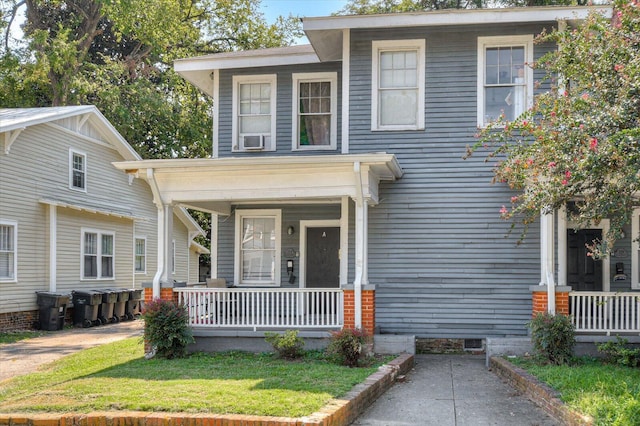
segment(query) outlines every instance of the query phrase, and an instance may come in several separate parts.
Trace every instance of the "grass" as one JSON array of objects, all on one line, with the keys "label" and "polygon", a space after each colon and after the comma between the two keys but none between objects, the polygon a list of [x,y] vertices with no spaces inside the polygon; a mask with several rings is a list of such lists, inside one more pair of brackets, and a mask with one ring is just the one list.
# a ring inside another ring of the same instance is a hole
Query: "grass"
[{"label": "grass", "polygon": [[593,418],[596,425],[640,425],[640,369],[626,367],[610,364],[605,364],[600,360],[589,358],[578,358],[570,365],[561,366],[549,365],[544,365],[525,358],[517,358],[508,360],[524,369],[559,392],[564,403],[580,413],[589,415]]},{"label": "grass", "polygon": [[0,344],[14,343],[19,341],[42,336],[48,334],[43,331],[14,331],[16,332],[10,331],[12,332],[4,332],[0,333]]},{"label": "grass", "polygon": [[50,364],[47,369],[5,382],[0,387],[0,412],[83,412],[113,410],[153,411],[259,415],[299,417],[308,415],[318,410],[333,398],[339,398],[375,371],[377,366],[366,368],[349,368],[329,363],[316,353],[300,361],[288,361],[276,359],[269,354],[253,354],[234,352],[219,354],[194,354],[188,358],[173,360],[158,359],[144,360],[141,338],[131,338],[125,340],[82,351]]}]

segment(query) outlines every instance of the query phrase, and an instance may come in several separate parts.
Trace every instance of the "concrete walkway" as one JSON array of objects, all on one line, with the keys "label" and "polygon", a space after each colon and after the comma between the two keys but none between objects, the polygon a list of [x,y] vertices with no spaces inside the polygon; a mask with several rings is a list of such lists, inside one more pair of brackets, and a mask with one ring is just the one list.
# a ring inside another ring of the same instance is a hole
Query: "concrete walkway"
[{"label": "concrete walkway", "polygon": [[377,400],[353,425],[358,426],[482,426],[486,425],[505,426],[548,426],[560,424],[492,373],[485,366],[485,357],[470,355],[415,355],[415,367],[404,382],[397,383]]},{"label": "concrete walkway", "polygon": [[10,344],[0,344],[0,382],[9,378],[36,371],[40,366],[80,350],[135,336],[142,336],[144,324],[143,320],[136,320],[82,329],[68,329],[51,333],[47,335]]}]

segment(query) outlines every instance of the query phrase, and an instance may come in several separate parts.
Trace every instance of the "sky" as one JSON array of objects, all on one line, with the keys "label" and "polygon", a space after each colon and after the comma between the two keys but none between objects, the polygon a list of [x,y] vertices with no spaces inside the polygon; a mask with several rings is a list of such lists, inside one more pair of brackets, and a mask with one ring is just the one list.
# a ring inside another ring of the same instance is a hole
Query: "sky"
[{"label": "sky", "polygon": [[262,0],[261,4],[261,8],[268,23],[273,23],[278,16],[287,16],[291,14],[302,17],[327,16],[342,9],[348,0]]}]

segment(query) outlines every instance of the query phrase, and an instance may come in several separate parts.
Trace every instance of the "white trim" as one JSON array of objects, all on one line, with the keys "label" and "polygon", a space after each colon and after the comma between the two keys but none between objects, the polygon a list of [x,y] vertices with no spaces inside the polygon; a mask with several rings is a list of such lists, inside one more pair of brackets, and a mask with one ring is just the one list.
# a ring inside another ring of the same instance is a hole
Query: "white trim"
[{"label": "white trim", "polygon": [[[602,219],[597,225],[592,223],[579,227],[576,223],[569,220],[566,221],[566,230],[573,229],[577,230],[586,229],[592,229],[601,230],[603,238],[609,232],[610,226],[610,219]],[[610,291],[610,256],[606,256],[602,261],[602,291],[606,292]],[[566,248],[567,244],[567,234],[565,231],[564,235],[558,235],[560,246],[560,239],[563,238],[566,240],[562,243]]]},{"label": "white trim", "polygon": [[343,196],[341,200],[341,213],[340,222],[341,232],[340,239],[341,243],[340,248],[340,287],[343,288],[348,284],[348,272],[349,250],[349,197]]},{"label": "white trim", "polygon": [[533,82],[534,78],[532,65],[534,60],[533,35],[529,34],[527,35],[496,36],[484,37],[478,37],[477,54],[477,123],[478,127],[485,127],[485,105],[484,101],[485,81],[485,53],[487,48],[522,46],[525,50],[524,56],[525,64],[525,103],[522,113],[533,105]]},{"label": "white trim", "polygon": [[631,220],[632,221],[631,228],[631,266],[632,270],[631,275],[631,287],[634,291],[640,289],[640,273],[639,269],[640,265],[640,244],[639,240],[640,236],[640,208],[634,208]]},{"label": "white trim", "polygon": [[5,277],[7,278],[0,277],[0,283],[14,283],[18,281],[18,265],[17,261],[18,257],[18,221],[0,219],[0,225],[8,226],[13,228],[13,277]]},{"label": "white trim", "polygon": [[350,29],[346,29],[342,31],[342,38],[343,42],[342,47],[342,78],[341,121],[341,154],[349,154],[349,135],[350,113]]},{"label": "white trim", "polygon": [[[83,192],[87,193],[88,179],[88,159],[86,153],[75,149],[70,147],[69,152],[69,189],[76,191]],[[73,167],[74,163],[73,160],[75,155],[83,157],[83,171],[82,169],[83,177],[83,182],[84,186],[81,188],[73,185],[73,173],[74,169]]]},{"label": "white trim", "polygon": [[176,273],[176,240],[174,239],[172,239],[171,254],[172,264],[170,270],[171,268],[171,272],[174,276]]},{"label": "white trim", "polygon": [[[410,130],[408,131],[423,130],[425,127],[425,57],[426,44],[425,39],[412,39],[408,40],[374,40],[372,43],[372,68],[371,91],[371,131],[399,131]],[[388,51],[416,51],[417,57],[417,96],[416,125],[381,125],[379,122],[379,58],[381,53]]]},{"label": "white trim", "polygon": [[219,231],[218,214],[212,212],[210,227],[211,225],[210,250],[210,278],[218,278],[218,249]]},{"label": "white trim", "polygon": [[48,205],[49,215],[49,291],[55,292],[57,287],[57,205]]},{"label": "white trim", "polygon": [[212,144],[212,158],[216,158],[219,157],[219,144],[220,134],[219,136],[220,110],[219,106],[220,98],[220,72],[217,70],[212,71],[213,81],[213,87],[212,96],[213,102],[212,109],[213,121]]},{"label": "white trim", "polygon": [[[306,250],[307,234],[307,228],[336,227],[340,229],[340,248],[343,244],[343,233],[340,219],[336,220],[300,220],[300,247],[299,270],[300,277],[299,282],[299,288],[306,288],[306,260],[307,254]],[[342,272],[342,267],[340,267],[339,276],[339,286],[343,279]]]},{"label": "white trim", "polygon": [[263,151],[275,151],[276,147],[277,123],[276,117],[277,115],[277,74],[268,74],[264,75],[233,75],[232,80],[232,152],[246,152],[250,150],[240,149],[239,140],[239,86],[242,84],[252,84],[265,83],[271,86],[270,95],[270,125],[269,142],[264,145]]},{"label": "white trim", "polygon": [[567,237],[566,239],[567,231],[567,216],[566,205],[564,205],[558,210],[557,231],[558,235],[564,235],[566,238],[559,238],[557,243],[558,247],[558,286],[567,286]]},{"label": "white trim", "polygon": [[[336,150],[337,146],[337,72],[316,72],[314,73],[292,73],[292,151]],[[330,138],[329,145],[318,145],[300,146],[299,141],[299,129],[298,127],[300,110],[299,91],[299,83],[328,82],[331,84],[330,93]]]},{"label": "white trim", "polygon": [[[134,275],[147,275],[147,235],[135,235],[134,238]],[[137,244],[137,240],[144,240],[144,269],[139,272],[136,268],[136,262],[137,254],[136,250]]]},{"label": "white trim", "polygon": [[[91,228],[81,227],[80,260],[80,281],[115,281],[116,277],[116,233],[113,231],[108,231]],[[90,233],[97,235],[96,259],[97,277],[85,277],[84,265],[85,249],[85,234]],[[112,236],[112,248],[113,252],[111,256],[113,262],[112,266],[113,270],[113,276],[109,277],[103,277],[102,272],[102,239],[103,235],[107,235]]]},{"label": "white trim", "polygon": [[[245,210],[235,210],[235,242],[234,265],[234,285],[238,286],[267,287],[281,287],[281,262],[282,220],[282,209],[245,209]],[[243,230],[242,222],[244,218],[262,218],[271,218],[275,220],[275,233],[274,280],[269,282],[257,281],[242,281],[242,267],[241,250]]]}]

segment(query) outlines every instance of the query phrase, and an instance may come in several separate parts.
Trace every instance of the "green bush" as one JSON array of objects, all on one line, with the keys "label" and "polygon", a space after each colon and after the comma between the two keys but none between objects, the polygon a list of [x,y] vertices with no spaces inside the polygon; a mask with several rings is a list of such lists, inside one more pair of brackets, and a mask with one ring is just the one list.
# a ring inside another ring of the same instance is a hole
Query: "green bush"
[{"label": "green bush", "polygon": [[553,315],[548,313],[539,313],[526,325],[530,328],[533,347],[536,354],[553,364],[560,365],[567,363],[572,359],[575,342],[575,330],[570,317],[560,314]]},{"label": "green bush", "polygon": [[145,321],[144,338],[151,346],[155,350],[157,355],[168,359],[184,357],[187,353],[186,349],[187,345],[194,342],[191,331],[188,325],[188,313],[185,305],[178,305],[174,302],[159,299],[155,299],[146,305],[142,313],[142,317]]},{"label": "green bush", "polygon": [[303,349],[304,345],[304,340],[298,336],[298,330],[286,330],[283,335],[273,332],[265,332],[265,340],[272,345],[279,358],[292,359],[300,358],[304,353]]},{"label": "green bush", "polygon": [[352,367],[356,367],[364,353],[364,347],[370,340],[370,336],[364,331],[360,329],[343,329],[339,331],[331,332],[330,342],[327,348],[327,352],[329,356],[337,360],[340,364]]},{"label": "green bush", "polygon": [[632,349],[628,347],[628,340],[617,336],[615,341],[611,341],[597,345],[597,349],[605,355],[607,362],[614,363],[622,366],[631,367],[637,367],[640,363],[640,349]]}]

